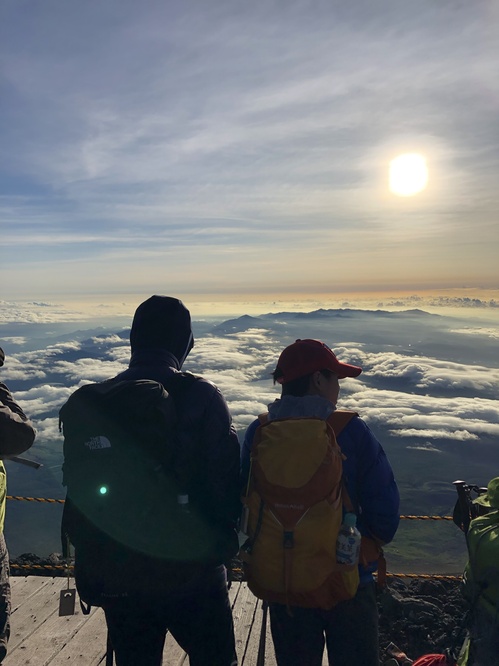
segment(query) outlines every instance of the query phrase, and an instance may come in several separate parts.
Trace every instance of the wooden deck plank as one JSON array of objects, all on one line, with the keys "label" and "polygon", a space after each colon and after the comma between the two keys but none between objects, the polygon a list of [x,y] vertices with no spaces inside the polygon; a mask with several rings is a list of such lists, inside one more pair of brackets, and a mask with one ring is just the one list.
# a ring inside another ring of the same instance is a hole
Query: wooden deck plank
[{"label": "wooden deck plank", "polygon": [[93,608],[90,615],[84,616],[85,620],[80,626],[78,630],[60,651],[52,659],[47,665],[54,666],[68,666],[68,664],[80,664],[86,666],[96,666],[102,663],[106,652],[107,630],[104,613],[100,608]]},{"label": "wooden deck plank", "polygon": [[[242,663],[249,665],[253,665],[257,663],[262,630],[262,625],[264,614],[261,600],[257,600],[256,605],[253,625],[246,644],[246,648],[244,653]],[[275,664],[275,657],[270,630],[270,625],[267,612],[266,622],[265,645],[265,665]]]},{"label": "wooden deck plank", "polygon": [[255,621],[256,599],[249,590],[246,585],[242,585],[237,597],[236,602],[233,608],[234,628],[236,645],[236,651],[239,663],[242,663]]},{"label": "wooden deck plank", "polygon": [[29,576],[25,577],[12,577],[10,581],[12,593],[12,602],[11,613],[14,613],[21,605],[27,599],[49,584],[51,578],[35,576]]},{"label": "wooden deck plank", "polygon": [[[25,641],[36,631],[43,625],[50,616],[58,612],[58,602],[60,590],[68,584],[64,578],[54,578],[49,580],[47,585],[40,588],[20,605],[12,616],[11,621],[12,629],[8,648],[11,653],[16,646]],[[16,587],[13,591],[14,601],[15,599]]]},{"label": "wooden deck plank", "polygon": [[183,649],[178,644],[171,634],[168,632],[165,643],[165,647],[163,653],[163,666],[180,666],[185,663],[187,664],[187,656]]},{"label": "wooden deck plank", "polygon": [[[12,630],[5,666],[67,666],[68,662],[88,666],[97,666],[103,663],[106,647],[107,629],[102,609],[94,608],[89,616],[82,615],[77,599],[75,616],[59,617],[58,612],[60,590],[66,588],[67,582],[64,578],[28,577],[11,578],[14,611],[11,618]],[[237,653],[240,666],[255,666],[257,657],[262,617],[262,604],[252,594],[244,583],[234,582],[228,592],[233,611]],[[164,666],[188,666],[188,657],[168,633],[164,653]],[[275,658],[268,624],[265,666],[275,666]]]},{"label": "wooden deck plank", "polygon": [[[47,664],[53,664],[55,659],[67,645],[71,646],[70,651],[75,660],[75,648],[79,656],[78,643],[75,638],[81,628],[88,623],[88,618],[80,612],[72,616],[60,617],[55,613],[39,628],[38,632],[43,635],[43,640],[38,640],[37,635],[32,635],[35,640],[22,642],[14,649],[10,653],[16,664],[28,664],[32,666],[43,666]],[[87,637],[84,648],[86,652],[90,649],[100,661],[105,652],[105,642],[102,635],[102,626],[103,618],[98,619],[98,629],[97,636],[90,637],[87,630]],[[90,638],[97,638],[97,645],[92,645]],[[87,654],[85,654],[85,663],[87,663]]]},{"label": "wooden deck plank", "polygon": [[[4,664],[8,666],[19,666],[26,663],[32,666],[43,666],[55,663],[54,660],[68,644],[72,644],[72,655],[79,643],[74,639],[80,629],[88,620],[77,607],[75,616],[59,617],[58,612],[59,592],[67,586],[67,580],[60,578],[53,579],[34,577],[30,581],[26,581],[22,584],[12,579],[12,590],[13,604],[18,610],[11,616],[12,633],[8,648],[8,654]],[[99,634],[97,643],[86,642],[86,648],[90,647],[99,657],[92,661],[80,659],[80,663],[91,664],[100,662],[105,652],[105,633],[102,629],[103,621],[102,611],[95,609],[101,616],[96,624]],[[27,594],[31,588],[32,594]],[[67,658],[62,663],[67,664]]]}]

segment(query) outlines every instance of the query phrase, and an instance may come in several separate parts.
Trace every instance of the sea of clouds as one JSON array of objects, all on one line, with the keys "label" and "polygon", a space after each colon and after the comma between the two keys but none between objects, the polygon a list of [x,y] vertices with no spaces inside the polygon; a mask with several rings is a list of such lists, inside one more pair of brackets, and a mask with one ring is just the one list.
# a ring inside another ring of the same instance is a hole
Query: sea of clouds
[{"label": "sea of clouds", "polygon": [[[225,396],[241,441],[248,425],[279,395],[279,388],[272,384],[271,375],[281,349],[297,338],[321,338],[333,347],[339,358],[364,367],[360,378],[342,380],[339,407],[358,411],[379,438],[389,456],[401,489],[403,513],[450,513],[455,496],[452,483],[458,477],[482,485],[499,470],[499,402],[496,395],[499,382],[499,362],[497,358],[498,330],[494,323],[473,325],[470,320],[434,315],[418,310],[401,311],[334,309],[309,312],[278,312],[232,319],[194,321],[196,343],[183,368],[214,381]],[[126,367],[129,359],[128,325],[121,320],[87,328],[80,321],[78,331],[71,322],[57,325],[51,313],[47,321],[35,321],[26,316],[21,322],[0,324],[1,343],[8,355],[0,379],[7,383],[37,428],[38,438],[28,456],[44,464],[39,471],[8,463],[10,494],[64,497],[61,481],[62,442],[57,413],[72,392],[82,385],[112,377]],[[10,519],[8,523],[15,551],[33,550]],[[47,549],[54,536],[44,529],[37,548]],[[25,524],[20,508],[9,503],[9,517],[18,516],[20,525]],[[57,543],[48,549],[57,551]]]}]

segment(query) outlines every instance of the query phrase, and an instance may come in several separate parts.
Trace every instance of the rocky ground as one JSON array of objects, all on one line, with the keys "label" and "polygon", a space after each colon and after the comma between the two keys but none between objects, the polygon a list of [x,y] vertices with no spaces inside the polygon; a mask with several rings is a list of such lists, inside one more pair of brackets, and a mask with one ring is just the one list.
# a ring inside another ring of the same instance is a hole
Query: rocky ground
[{"label": "rocky ground", "polygon": [[[392,642],[412,659],[430,653],[441,653],[462,643],[461,627],[466,610],[466,606],[461,596],[459,581],[432,579],[407,579],[391,578],[386,589],[378,595],[378,603],[380,622],[380,648],[382,664],[388,657],[387,647]],[[66,575],[61,556],[55,553],[44,559],[40,558],[33,554],[27,553],[11,561],[11,575],[25,575],[62,576]],[[232,579],[237,580],[241,579],[240,563],[235,559],[232,568]]]},{"label": "rocky ground", "polygon": [[386,657],[386,649],[390,642],[394,643],[412,659],[431,653],[443,653],[447,649],[460,647],[464,639],[461,629],[466,611],[466,605],[461,595],[459,581],[428,579],[413,579],[408,583],[401,579],[390,579],[387,589],[379,595],[380,631],[380,646],[382,657]]}]

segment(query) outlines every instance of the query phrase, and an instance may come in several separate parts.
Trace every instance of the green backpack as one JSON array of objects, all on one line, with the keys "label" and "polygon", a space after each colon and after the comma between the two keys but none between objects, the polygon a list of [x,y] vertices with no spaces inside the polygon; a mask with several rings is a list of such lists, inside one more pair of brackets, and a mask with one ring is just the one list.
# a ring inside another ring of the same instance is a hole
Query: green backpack
[{"label": "green backpack", "polygon": [[474,606],[486,611],[494,619],[499,622],[499,510],[495,510],[472,520],[466,537],[469,554],[469,559],[464,571],[463,582],[463,593],[466,599]]}]

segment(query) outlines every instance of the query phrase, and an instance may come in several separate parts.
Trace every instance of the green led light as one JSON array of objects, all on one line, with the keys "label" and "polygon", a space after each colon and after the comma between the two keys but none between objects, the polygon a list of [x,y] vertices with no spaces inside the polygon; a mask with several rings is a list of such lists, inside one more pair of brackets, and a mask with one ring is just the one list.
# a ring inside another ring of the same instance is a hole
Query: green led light
[{"label": "green led light", "polygon": [[108,490],[108,487],[104,485],[99,488],[99,492],[102,496],[103,495],[107,494]]}]

